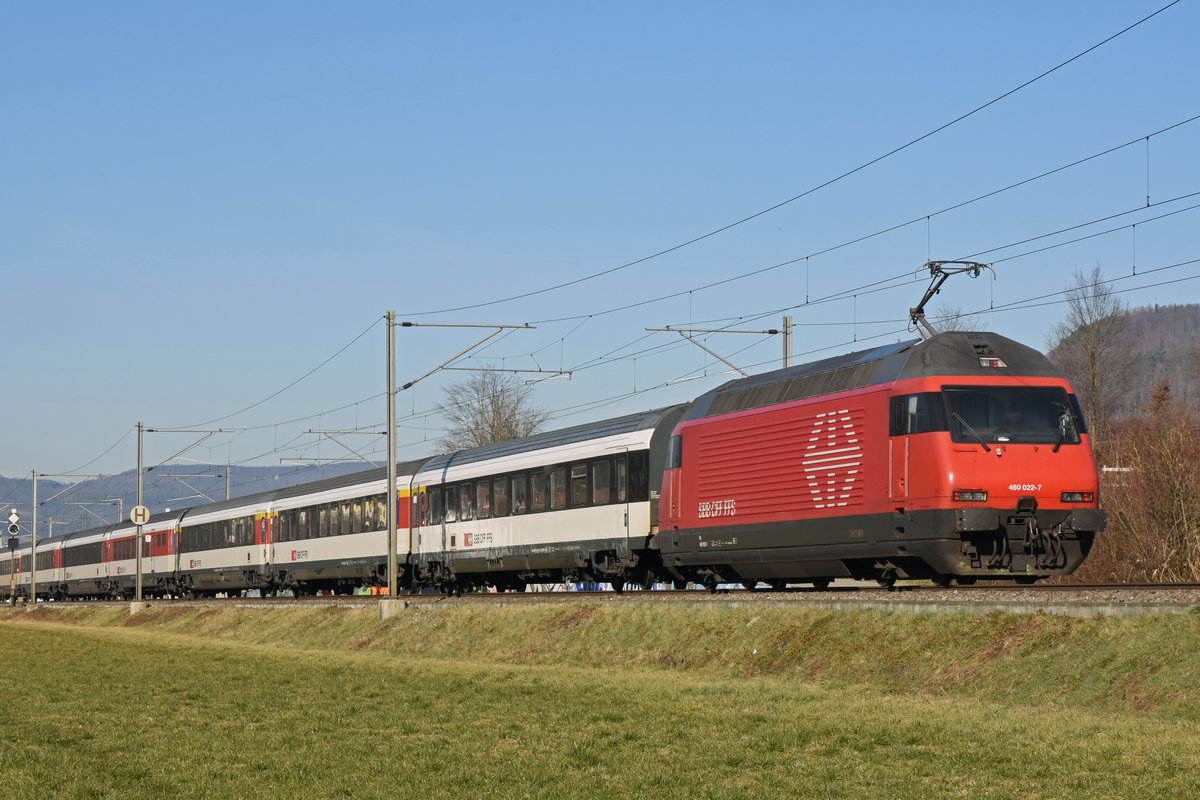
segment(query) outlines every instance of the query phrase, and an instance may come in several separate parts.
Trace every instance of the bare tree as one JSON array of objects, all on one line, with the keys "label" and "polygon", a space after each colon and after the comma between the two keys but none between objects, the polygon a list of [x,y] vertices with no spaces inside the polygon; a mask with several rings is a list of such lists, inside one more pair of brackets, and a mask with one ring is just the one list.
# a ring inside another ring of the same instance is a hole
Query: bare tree
[{"label": "bare tree", "polygon": [[939,332],[962,332],[979,330],[979,321],[974,313],[964,312],[960,306],[953,304],[947,304],[939,307],[938,311],[934,313],[930,321],[933,328]]},{"label": "bare tree", "polygon": [[1067,293],[1068,311],[1066,319],[1053,328],[1049,343],[1049,357],[1063,369],[1075,388],[1089,424],[1097,435],[1094,440],[1104,440],[1111,429],[1112,418],[1127,395],[1137,371],[1137,362],[1134,347],[1135,332],[1130,324],[1129,311],[1104,280],[1101,269],[1097,264],[1089,274],[1077,271]]},{"label": "bare tree", "polygon": [[1115,434],[1122,456],[1120,469],[1102,476],[1102,491],[1109,520],[1108,530],[1097,539],[1096,547],[1073,580],[1084,581],[1151,582],[1192,581],[1200,579],[1200,440],[1193,434],[1200,423],[1200,413],[1173,400],[1169,383],[1163,380],[1146,405],[1115,425]]},{"label": "bare tree", "polygon": [[548,417],[548,412],[532,404],[532,388],[515,375],[486,367],[463,381],[452,384],[443,390],[444,402],[437,408],[447,420],[447,434],[439,444],[452,451],[473,448],[527,436],[539,430]]}]

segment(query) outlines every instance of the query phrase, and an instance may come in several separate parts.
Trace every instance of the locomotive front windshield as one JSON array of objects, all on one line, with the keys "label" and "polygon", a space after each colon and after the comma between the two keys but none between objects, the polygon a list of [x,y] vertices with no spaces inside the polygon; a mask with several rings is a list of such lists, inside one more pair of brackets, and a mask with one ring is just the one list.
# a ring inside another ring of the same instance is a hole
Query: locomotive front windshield
[{"label": "locomotive front windshield", "polygon": [[956,442],[983,442],[991,444],[1038,444],[1071,445],[1081,443],[1080,434],[1086,432],[1077,399],[1060,387],[1023,387],[965,386],[961,387],[943,387],[942,393],[952,440]]}]

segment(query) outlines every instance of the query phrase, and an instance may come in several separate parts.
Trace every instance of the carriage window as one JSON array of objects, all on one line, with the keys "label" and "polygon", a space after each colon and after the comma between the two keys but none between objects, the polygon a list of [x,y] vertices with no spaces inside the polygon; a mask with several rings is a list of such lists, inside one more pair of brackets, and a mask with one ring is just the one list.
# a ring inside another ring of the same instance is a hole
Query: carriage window
[{"label": "carriage window", "polygon": [[523,474],[512,476],[512,514],[524,514],[527,510],[527,476]]},{"label": "carriage window", "polygon": [[616,462],[616,493],[618,502],[627,502],[628,499],[627,492],[628,477],[627,472],[627,457],[622,455],[617,457]]},{"label": "carriage window", "polygon": [[571,467],[571,507],[582,507],[588,505],[588,464],[578,464]]},{"label": "carriage window", "polygon": [[548,502],[548,478],[547,474],[543,472],[531,474],[531,511],[538,512],[546,510]]},{"label": "carriage window", "polygon": [[509,515],[508,477],[503,477],[494,479],[493,488],[493,514],[498,517]]},{"label": "carriage window", "polygon": [[611,501],[610,482],[610,462],[606,459],[592,462],[592,504],[607,504]]},{"label": "carriage window", "polygon": [[428,524],[433,525],[438,525],[442,523],[444,508],[442,498],[442,489],[439,487],[435,487],[428,490],[429,501],[428,504],[429,511]]},{"label": "carriage window", "polygon": [[445,510],[444,521],[448,523],[456,522],[458,518],[458,494],[455,486],[447,486],[444,491],[445,503]]},{"label": "carriage window", "polygon": [[567,476],[565,467],[559,467],[551,470],[550,477],[550,506],[552,510],[562,509],[566,507],[567,499]]},{"label": "carriage window", "polygon": [[478,519],[488,519],[491,515],[491,482],[488,478],[476,482],[476,506]]},{"label": "carriage window", "polygon": [[319,536],[325,537],[329,535],[331,521],[330,520],[330,510],[329,506],[321,506],[319,510]]},{"label": "carriage window", "polygon": [[359,533],[363,531],[362,505],[362,500],[356,500],[351,503],[350,509],[351,511],[351,532],[355,533]]},{"label": "carriage window", "polygon": [[469,521],[473,519],[475,510],[473,505],[472,490],[472,485],[468,483],[458,485],[457,490],[459,501],[459,517],[460,521]]}]

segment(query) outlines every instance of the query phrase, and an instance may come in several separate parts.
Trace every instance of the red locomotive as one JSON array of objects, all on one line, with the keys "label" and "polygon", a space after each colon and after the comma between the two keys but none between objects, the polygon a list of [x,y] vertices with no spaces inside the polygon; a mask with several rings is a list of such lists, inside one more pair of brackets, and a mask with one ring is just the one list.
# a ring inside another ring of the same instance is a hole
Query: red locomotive
[{"label": "red locomotive", "polygon": [[705,584],[809,581],[820,587],[839,577],[895,582],[896,578],[928,578],[942,584],[989,579],[1033,580],[1074,571],[1107,521],[1099,507],[1097,470],[1079,405],[1068,381],[1041,353],[997,334],[950,332],[733,381],[697,398],[673,433],[663,480],[658,541],[665,569],[676,578]]}]

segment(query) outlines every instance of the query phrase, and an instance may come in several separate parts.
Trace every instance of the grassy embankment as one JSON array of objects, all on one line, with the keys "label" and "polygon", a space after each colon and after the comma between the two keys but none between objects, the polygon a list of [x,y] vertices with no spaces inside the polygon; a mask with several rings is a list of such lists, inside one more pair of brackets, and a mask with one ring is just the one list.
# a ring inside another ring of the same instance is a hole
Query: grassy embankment
[{"label": "grassy embankment", "polygon": [[372,610],[156,609],[131,618],[121,609],[65,608],[0,611],[0,650],[8,656],[0,677],[0,791],[10,798],[506,797],[1188,798],[1200,796],[1200,615],[1085,620],[1044,616],[915,615],[755,607],[594,606],[572,605],[413,608],[382,623]]}]

